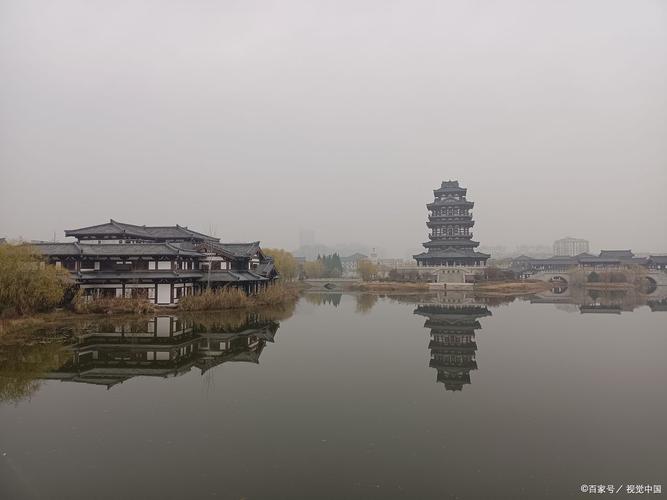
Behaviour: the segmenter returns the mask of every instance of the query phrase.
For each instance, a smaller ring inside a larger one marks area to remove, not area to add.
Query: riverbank
[[[476,283],[473,288],[473,292],[488,295],[499,295],[510,296],[523,295],[542,292],[551,289],[553,285],[544,281],[533,280],[531,281],[492,282]]]
[[[143,299],[110,298],[91,301],[75,300],[70,308],[19,316],[0,318],[0,341],[11,337],[13,343],[24,335],[29,336],[32,332],[50,329],[56,329],[63,324],[70,324],[74,322],[82,322],[107,316],[115,319],[136,317],[162,313],[175,314],[194,312],[208,312],[241,311],[254,312],[270,310],[279,316],[286,311],[292,310],[300,295],[300,289],[297,285],[277,283],[254,295],[249,296],[237,289],[225,289],[184,297],[178,306],[158,306]]]
[[[374,292],[406,291],[430,291],[429,283],[407,282],[360,282],[362,283],[351,284],[345,287],[345,290],[353,291]]]

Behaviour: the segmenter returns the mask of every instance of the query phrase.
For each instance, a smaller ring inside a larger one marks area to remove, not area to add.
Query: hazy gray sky
[[[442,180],[460,179],[475,202],[475,238],[485,245],[550,242],[565,235],[587,237],[594,247],[667,251],[667,4],[664,0],[312,1],[65,1],[0,0],[0,236],[50,239],[55,232],[114,219],[141,224],[181,224],[205,231],[213,224],[219,236],[234,241],[260,238],[266,246],[297,247],[299,229],[312,228],[323,243],[356,241],[384,248],[395,256],[418,250],[427,236],[425,204]]]

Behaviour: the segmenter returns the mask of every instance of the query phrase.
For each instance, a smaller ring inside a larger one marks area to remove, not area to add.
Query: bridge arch
[[[549,282],[555,285],[566,285],[568,284],[568,280],[564,277],[560,275],[554,275],[556,276],[552,276],[549,280]]]

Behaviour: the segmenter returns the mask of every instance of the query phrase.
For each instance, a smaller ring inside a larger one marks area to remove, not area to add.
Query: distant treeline
[[[315,261],[306,262],[304,265],[304,272],[307,278],[337,278],[342,276],[343,272],[343,268],[340,256],[336,253],[326,255],[318,255]]]

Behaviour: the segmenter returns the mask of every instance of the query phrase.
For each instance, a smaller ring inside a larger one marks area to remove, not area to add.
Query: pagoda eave
[[[473,208],[475,203],[470,201],[464,200],[442,200],[426,204],[426,208],[430,210],[434,208],[445,207],[460,207]]]

